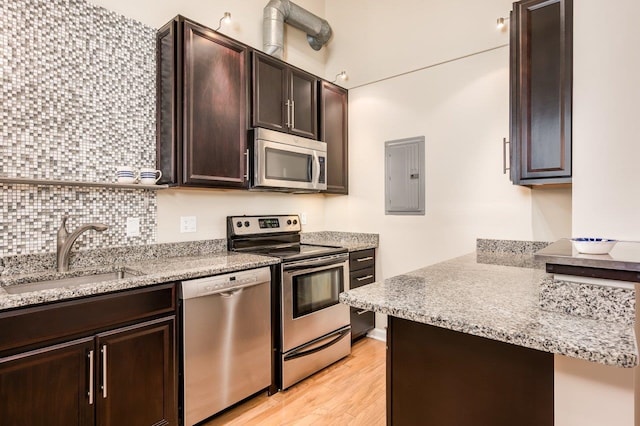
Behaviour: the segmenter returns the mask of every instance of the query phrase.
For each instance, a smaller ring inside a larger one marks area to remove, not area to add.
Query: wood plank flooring
[[[369,338],[364,338],[354,344],[351,355],[288,389],[269,397],[264,393],[210,420],[204,426],[231,425],[312,425],[317,426],[324,425],[383,426],[386,422],[385,369],[385,343]]]

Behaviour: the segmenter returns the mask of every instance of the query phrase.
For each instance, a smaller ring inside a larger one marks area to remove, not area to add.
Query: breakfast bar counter
[[[427,424],[450,425],[470,424],[481,425],[554,425],[554,404],[558,402],[554,389],[556,356],[561,355],[618,370],[629,370],[638,365],[638,352],[633,324],[573,315],[541,309],[540,284],[551,278],[533,262],[520,262],[530,256],[485,256],[480,253],[466,255],[342,293],[339,301],[351,306],[388,315],[387,344],[387,424]],[[531,267],[480,263],[480,259],[515,265],[527,264]]]
[[[638,354],[633,326],[619,323],[585,318],[542,310],[539,305],[539,284],[547,274],[537,269],[477,263],[475,254],[470,254],[371,284],[340,294],[341,302],[354,307],[371,310],[391,316],[538,350],[620,367],[635,367],[638,363]]]

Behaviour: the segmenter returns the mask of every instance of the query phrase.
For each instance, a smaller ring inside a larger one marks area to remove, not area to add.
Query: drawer
[[[373,267],[375,264],[375,249],[369,249],[367,250],[363,250],[350,253],[350,271],[353,271],[370,267]]]
[[[372,311],[366,311],[358,308],[350,307],[351,328],[351,337],[352,341],[356,339],[365,335],[366,333],[374,328],[375,317],[375,313]]]
[[[369,267],[369,268],[353,271],[350,272],[350,289],[356,288],[368,284],[375,282],[375,271],[374,267]]]
[[[172,283],[129,290],[36,306],[21,308],[0,313],[0,354],[8,350],[21,347],[29,347],[43,343],[81,337],[153,316],[175,312],[175,285]]]

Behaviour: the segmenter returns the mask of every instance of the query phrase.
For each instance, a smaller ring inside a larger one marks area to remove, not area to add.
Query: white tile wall
[[[81,0],[2,0],[0,6],[0,176],[29,178],[114,182],[115,166],[153,167],[155,163],[155,29]],[[156,192],[118,189],[3,185],[0,200],[2,207],[0,219],[0,255],[21,254],[55,250],[55,231],[63,214],[71,213],[70,227],[86,222],[102,221],[113,226],[108,232],[85,236],[78,244],[87,248],[155,242]],[[126,217],[141,217],[141,236],[134,239],[125,238]]]

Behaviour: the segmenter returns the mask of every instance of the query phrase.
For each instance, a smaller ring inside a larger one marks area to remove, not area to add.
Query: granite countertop
[[[379,234],[365,233],[339,232],[333,231],[319,231],[317,232],[307,232],[301,233],[301,242],[303,243],[330,246],[335,246],[347,248],[350,252],[368,249],[377,248],[379,243]]]
[[[256,268],[281,263],[279,258],[226,251],[227,239],[218,239],[177,243],[169,243],[130,247],[116,247],[72,253],[70,272],[60,274],[55,269],[55,253],[10,256],[0,259],[0,311],[15,308],[93,295],[163,283],[221,274]],[[5,287],[48,280],[125,270],[133,276],[121,279],[17,294],[8,294]],[[301,234],[303,242],[325,245],[344,247],[352,251],[378,247],[378,234],[369,234],[324,231]]]
[[[165,257],[139,261],[117,263],[110,266],[93,266],[81,269],[71,269],[69,273],[64,273],[65,277],[107,272],[124,269],[132,273],[133,277],[90,284],[15,294],[8,294],[4,288],[8,285],[19,285],[24,282],[48,280],[62,277],[56,272],[32,272],[2,276],[0,291],[0,311],[8,309],[99,294],[163,283],[245,270],[280,263],[278,258],[221,251],[213,253],[190,256]]]
[[[340,302],[361,309],[366,309],[401,318],[530,348],[613,366],[632,367],[638,365],[638,353],[633,326],[619,323],[585,318],[541,310],[538,299],[539,283],[547,276],[544,271],[538,269],[477,263],[476,254],[470,254],[345,292],[340,295]]]
[[[609,254],[601,255],[595,255],[578,253],[574,247],[570,239],[565,238],[558,241],[539,251],[535,255],[535,259],[542,262],[571,266],[613,269],[623,271],[640,272],[640,242],[630,241],[618,241]]]

